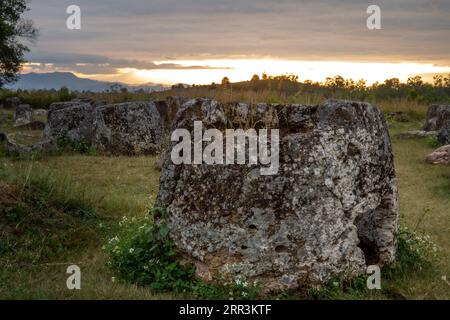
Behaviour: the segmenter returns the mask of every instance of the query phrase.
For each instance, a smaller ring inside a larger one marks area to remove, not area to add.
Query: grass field
[[[6,218],[0,222],[0,299],[71,299],[150,299],[175,298],[169,294],[153,294],[150,290],[119,281],[113,275],[106,265],[107,257],[102,248],[106,240],[114,235],[123,216],[130,218],[144,216],[154,201],[158,192],[159,172],[153,167],[157,157],[112,157],[72,154],[61,154],[20,161],[4,156],[0,157],[0,203]],[[353,290],[344,292],[338,291],[327,297],[343,299],[403,299],[450,299],[450,284],[442,278],[450,279],[450,167],[425,165],[423,158],[434,149],[427,139],[403,140],[395,138],[396,133],[421,127],[422,123],[414,118],[409,122],[390,122],[400,197],[401,224],[422,234],[429,234],[438,247],[437,258],[430,269],[403,275],[382,282],[383,291]],[[69,292],[66,287],[66,267],[71,264],[78,264],[82,270],[82,290]],[[11,127],[11,114],[2,112],[3,119],[1,130],[11,133],[17,138],[24,134]],[[23,138],[22,143],[30,143],[40,135],[37,131]],[[422,109],[417,117],[424,116]]]

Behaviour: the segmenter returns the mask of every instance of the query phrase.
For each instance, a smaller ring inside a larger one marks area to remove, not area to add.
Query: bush
[[[180,263],[177,250],[174,242],[169,236],[169,228],[167,224],[167,211],[159,208],[150,210],[150,214],[141,220],[124,217],[119,224],[121,230],[119,235],[111,238],[103,248],[110,254],[109,266],[117,273],[119,277],[129,282],[148,287],[157,292],[170,292],[189,295],[198,298],[255,298],[258,293],[257,287],[249,284],[241,279],[234,279],[223,285],[216,283],[206,283],[197,277],[194,266]]]
[[[437,257],[436,253],[437,249],[436,245],[432,242],[429,235],[420,235],[406,228],[401,229],[398,243],[397,258],[395,262],[385,268],[382,273],[388,278],[393,278],[402,276],[429,269],[431,269],[434,261]]]
[[[409,276],[418,272],[431,270],[433,266],[433,262],[436,258],[436,247],[428,235],[420,235],[403,227],[400,232],[398,244],[397,258],[395,262],[390,265],[383,268],[381,272],[383,280],[395,280],[405,276]],[[352,279],[348,279],[345,275],[338,275],[330,280],[320,288],[315,288],[307,290],[307,297],[313,299],[335,299],[350,298],[354,299],[361,298],[365,298],[369,290],[366,285],[368,275],[361,275]],[[378,297],[392,297],[392,290],[388,287],[382,286],[381,292],[374,292],[373,295],[382,294]]]
[[[164,291],[170,291],[181,292],[187,289],[194,278],[195,270],[189,266],[183,266],[175,260],[176,252],[174,242],[168,237],[168,228],[165,221],[165,210],[151,210],[152,216],[146,217],[141,225],[131,221],[131,224],[125,216],[119,225],[124,228],[123,234],[120,238],[117,236],[109,240],[106,248],[111,255],[110,266],[118,272],[123,279],[135,283],[139,285],[148,286],[155,291],[159,292]],[[150,218],[160,218],[158,223],[153,223]]]
[[[427,140],[427,144],[431,147],[435,149],[440,147],[441,145],[439,141],[438,140],[437,136],[429,136]]]
[[[333,300],[346,298],[347,297],[352,299],[362,297],[365,292],[368,291],[367,286],[367,275],[361,275],[355,278],[350,279],[344,275],[340,275],[332,278],[326,284],[319,288],[312,288],[307,291],[306,297],[309,299],[331,299]]]
[[[28,104],[33,108],[42,108],[47,109],[51,103],[55,102],[64,101],[69,101],[73,99],[77,96],[75,92],[70,92],[67,88],[63,87],[59,90],[23,90],[19,89],[15,91],[6,89],[0,89],[0,102],[9,97],[18,97],[23,103]]]
[[[59,151],[71,151],[84,154],[89,154],[94,155],[95,153],[95,149],[88,142],[84,141],[74,141],[67,137],[59,137],[57,140],[57,146]]]

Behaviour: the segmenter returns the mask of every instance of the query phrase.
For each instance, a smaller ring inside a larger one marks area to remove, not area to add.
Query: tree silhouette
[[[221,84],[224,86],[228,86],[230,83],[230,82],[229,78],[225,76],[222,80]]]
[[[7,83],[13,82],[17,80],[17,74],[20,70],[21,65],[25,62],[24,56],[24,52],[29,51],[28,47],[23,44],[22,40],[26,39],[31,40],[37,36],[37,30],[33,27],[33,23],[29,20],[22,18],[23,13],[28,10],[26,0],[1,0],[0,3],[0,87]]]
[[[421,87],[423,85],[423,81],[421,76],[415,76],[407,79],[407,85],[416,88]]]

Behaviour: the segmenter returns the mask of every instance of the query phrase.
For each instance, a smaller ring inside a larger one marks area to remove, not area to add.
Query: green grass
[[[133,159],[122,158],[126,163],[116,159],[115,169],[105,163],[108,159],[87,164],[82,175],[77,175],[79,161],[87,160],[99,160],[92,157],[67,156],[57,158],[49,157],[48,162],[12,161],[2,157],[0,171],[1,195],[12,195],[14,201],[0,200],[2,207],[1,215],[6,221],[0,221],[2,228],[0,241],[2,245],[0,275],[0,299],[71,299],[151,299],[155,297],[150,290],[115,281],[107,265],[107,257],[101,248],[108,236],[116,230],[121,216],[144,216],[150,198],[133,194],[133,185],[152,184],[151,175],[137,158],[141,172],[121,182],[120,177],[130,177],[124,171]],[[65,284],[67,278],[66,267],[72,264],[79,265],[82,271],[82,291],[68,291]],[[68,163],[72,164],[71,170],[66,170]],[[169,298],[165,294],[156,298]],[[52,168],[52,163],[62,164]],[[137,167],[135,162],[131,167]],[[147,162],[152,163],[151,157]],[[108,176],[104,177],[106,171]]]
[[[435,149],[429,142],[427,138],[408,140],[399,140],[394,138],[393,143],[399,190],[399,197],[401,220],[402,224],[421,233],[429,234],[441,252],[441,259],[437,262],[436,269],[437,274],[434,276],[430,274],[421,277],[409,276],[394,284],[406,295],[421,299],[428,298],[450,298],[450,286],[440,278],[445,275],[448,279],[450,272],[450,167],[429,165],[424,162],[424,157]]]
[[[85,187],[91,196],[97,198],[97,206],[100,211],[106,212],[113,218],[120,218],[125,215],[128,216],[141,216],[146,212],[151,204],[153,204],[157,194],[159,185],[159,172],[155,170],[154,165],[157,157],[120,157],[94,156],[70,154],[68,155],[60,155],[52,157],[45,157],[33,162],[33,166],[37,171],[49,168],[58,175],[66,175],[72,178]],[[20,170],[25,169],[29,162],[25,161],[17,161],[12,164]]]
[[[0,175],[1,183],[20,190],[25,190],[15,210],[31,219],[22,235],[2,242],[3,246],[16,245],[18,255],[8,258],[8,267],[0,268],[0,298],[25,299],[33,298],[46,299],[157,299],[178,297],[171,294],[156,294],[148,289],[113,279],[112,271],[107,267],[108,258],[102,247],[108,239],[117,233],[122,216],[142,218],[154,202],[158,191],[159,173],[154,167],[156,157],[110,157],[91,155],[61,154],[52,156],[43,156],[34,160],[26,159],[18,161],[12,158],[0,157]],[[411,122],[390,124],[399,187],[401,224],[420,233],[429,234],[438,248],[438,255],[431,267],[420,270],[402,269],[390,277],[382,277],[382,291],[370,291],[365,288],[362,279],[350,284],[339,280],[314,295],[293,295],[284,298],[386,299],[450,299],[450,285],[441,278],[445,275],[450,279],[450,167],[425,165],[423,158],[434,149],[427,139],[402,140],[395,138],[395,133],[419,128],[423,124],[418,119]],[[82,291],[69,291],[66,287],[66,267],[71,264],[80,265],[82,272]],[[43,221],[46,227],[34,229],[32,221]],[[38,199],[44,199],[40,206],[35,206]],[[90,212],[95,214],[80,215],[76,212]]]

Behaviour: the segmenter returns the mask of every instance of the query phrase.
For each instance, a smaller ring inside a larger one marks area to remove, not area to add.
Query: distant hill
[[[86,91],[99,92],[107,90],[113,85],[117,83],[100,81],[78,77],[72,73],[68,72],[54,72],[52,73],[35,73],[21,74],[18,81],[8,86],[8,88],[13,89],[39,90],[40,89],[59,89],[64,86],[73,91]],[[131,91],[141,90],[148,91],[159,91],[167,89],[167,87],[161,85],[149,83],[150,84],[139,85],[133,86],[122,83],[118,83],[120,85],[127,88]]]

